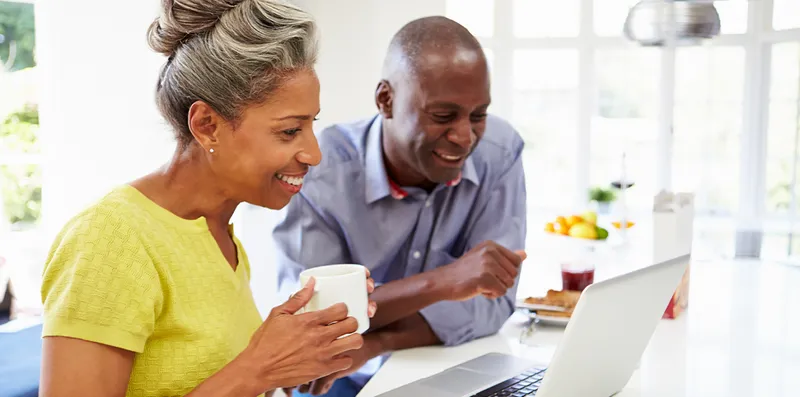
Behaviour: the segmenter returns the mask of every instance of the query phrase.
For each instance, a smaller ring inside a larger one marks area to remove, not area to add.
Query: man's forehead
[[[423,92],[428,96],[452,95],[456,93],[480,91],[482,87],[489,90],[489,78],[488,69],[483,61],[479,59],[474,59],[469,62],[461,60],[449,60],[443,57],[439,57],[421,67],[417,68],[408,80],[413,88]]]
[[[477,50],[460,46],[449,46],[432,45],[423,47],[415,57],[414,61],[410,62],[410,66],[421,71],[424,70],[434,70],[444,68],[458,68],[471,67],[478,64],[485,64],[485,57],[482,51]]]

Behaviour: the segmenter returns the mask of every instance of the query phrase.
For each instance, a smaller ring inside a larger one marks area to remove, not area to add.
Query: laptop
[[[533,362],[513,356],[499,353],[490,353],[455,366],[437,374],[414,382],[380,395],[379,397],[402,397],[415,396],[438,397],[498,397],[502,396],[571,397],[609,397],[622,390],[632,375],[690,261],[690,256],[686,255],[590,285],[584,290],[566,327],[562,341],[557,347],[547,369],[537,367]]]

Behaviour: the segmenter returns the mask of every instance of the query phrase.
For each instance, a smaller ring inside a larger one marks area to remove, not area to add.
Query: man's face
[[[471,50],[457,50],[451,53],[425,55],[420,61],[416,75],[400,79],[393,89],[392,105],[393,135],[385,142],[399,146],[394,152],[403,157],[405,163],[431,182],[445,183],[457,178],[467,157],[473,150],[485,131],[486,112],[490,103],[490,81],[484,54]]]

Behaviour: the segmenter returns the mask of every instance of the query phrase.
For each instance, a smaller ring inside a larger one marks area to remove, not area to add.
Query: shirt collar
[[[365,144],[365,177],[366,181],[365,192],[366,202],[370,204],[385,197],[390,196],[398,200],[402,200],[410,194],[393,181],[389,179],[386,172],[382,147],[382,118],[379,114],[373,120],[369,128]],[[465,161],[461,174],[454,180],[447,183],[446,186],[450,187],[458,185],[464,178],[476,185],[479,185],[477,174],[471,155]]]

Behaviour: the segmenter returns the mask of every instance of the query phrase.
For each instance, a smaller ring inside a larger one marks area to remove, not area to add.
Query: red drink
[[[583,291],[588,286],[593,283],[595,270],[593,269],[582,271],[571,271],[562,269],[562,290]]]

